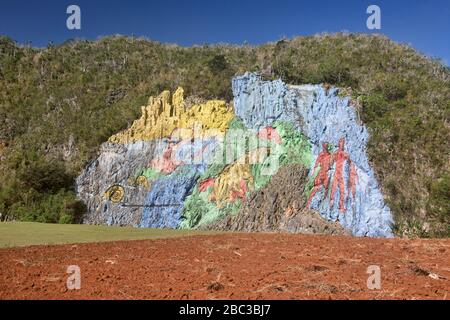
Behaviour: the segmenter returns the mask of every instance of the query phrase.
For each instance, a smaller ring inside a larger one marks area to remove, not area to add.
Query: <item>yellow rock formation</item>
[[[232,164],[223,170],[223,172],[215,179],[212,192],[209,197],[210,201],[216,202],[217,206],[221,208],[230,202],[234,201],[235,195],[240,195],[237,197],[242,197],[244,191],[253,191],[254,186],[253,174],[252,176],[250,164],[262,163],[268,155],[269,149],[264,147],[252,150],[238,159]]]
[[[214,182],[213,190],[209,197],[210,201],[216,202],[217,207],[221,208],[231,201],[233,201],[233,193],[238,193],[242,192],[242,187],[241,183],[244,182],[249,191],[252,191],[253,183],[253,178],[249,164],[242,164],[236,163],[231,165],[224,170]]]
[[[185,90],[178,88],[172,96],[172,101],[170,101],[170,91],[165,91],[155,98],[150,96],[148,106],[142,106],[142,117],[135,121],[130,128],[111,137],[108,141],[118,143],[128,143],[138,141],[147,141],[157,139],[164,137],[171,137],[176,131],[180,138],[184,138],[198,134],[206,136],[211,135],[223,134],[227,128],[229,122],[234,116],[233,110],[225,101],[215,100],[208,101],[203,104],[194,105],[189,107],[185,104],[183,95]],[[210,132],[205,132],[205,130],[210,130]]]

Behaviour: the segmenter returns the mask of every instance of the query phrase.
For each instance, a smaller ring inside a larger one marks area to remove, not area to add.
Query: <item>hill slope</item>
[[[187,96],[195,95],[205,99],[216,98],[230,100],[232,96],[230,78],[245,71],[257,71],[269,79],[280,78],[288,84],[327,83],[349,89],[348,93],[358,102],[358,111],[371,136],[368,146],[368,155],[383,189],[385,200],[393,212],[396,224],[394,232],[401,235],[436,236],[449,235],[450,195],[450,73],[448,68],[417,53],[413,49],[396,44],[384,37],[352,34],[335,34],[284,40],[256,47],[220,46],[182,47],[157,43],[141,39],[118,37],[107,37],[95,42],[74,41],[44,49],[21,47],[5,37],[0,39],[0,167],[0,212],[10,219],[62,222],[75,222],[86,209],[74,196],[74,180],[83,166],[93,159],[101,143],[113,134],[130,126],[148,97],[164,90],[183,86]]]

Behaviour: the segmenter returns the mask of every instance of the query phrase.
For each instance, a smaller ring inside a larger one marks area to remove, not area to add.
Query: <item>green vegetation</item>
[[[382,186],[386,201],[394,213],[397,234],[412,236],[449,236],[450,215],[448,190],[450,171],[450,69],[440,62],[424,57],[408,46],[397,44],[384,37],[355,34],[327,34],[280,41],[259,46],[231,46],[227,45],[186,47],[167,45],[142,39],[122,37],[107,37],[94,42],[78,40],[42,49],[20,46],[8,38],[0,37],[0,213],[9,219],[75,223],[85,208],[74,196],[74,180],[83,166],[93,159],[100,144],[113,134],[127,127],[139,116],[140,108],[150,96],[183,85],[187,95],[230,100],[232,96],[230,78],[246,71],[257,71],[269,79],[280,78],[289,83],[296,84],[324,82],[341,87],[353,97],[360,116],[370,130],[369,155]]]
[[[102,242],[109,241],[136,240],[154,239],[207,234],[216,234],[218,232],[196,231],[165,229],[141,229],[129,227],[114,227],[86,225],[50,224],[23,222],[14,222],[12,223],[0,223],[0,248],[5,247],[11,247],[37,245],[69,244],[78,243]]]

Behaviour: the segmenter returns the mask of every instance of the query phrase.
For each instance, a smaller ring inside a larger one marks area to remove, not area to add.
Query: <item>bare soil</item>
[[[230,233],[226,234],[152,240],[116,242],[0,249],[0,299],[450,299],[450,239],[417,240],[357,238],[342,236],[297,235],[277,233]],[[68,276],[66,268],[70,265],[79,265],[81,272],[81,290],[68,290],[66,284]],[[367,286],[368,275],[367,267],[377,265],[381,270],[381,289],[371,290]]]

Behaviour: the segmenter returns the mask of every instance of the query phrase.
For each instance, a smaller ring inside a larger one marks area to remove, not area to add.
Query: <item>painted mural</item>
[[[147,106],[142,107],[142,116],[128,129],[113,136],[102,146],[98,158],[89,165],[77,180],[78,196],[86,202],[89,212],[84,219],[84,223],[100,223],[155,228],[200,228],[214,223],[228,216],[237,214],[253,193],[267,186],[275,174],[284,166],[300,165],[310,169],[307,184],[298,182],[307,200],[307,207],[318,212],[325,220],[336,221],[356,236],[390,237],[392,220],[389,209],[384,202],[365,152],[368,135],[366,129],[358,120],[348,98],[339,97],[337,89],[327,89],[320,85],[290,86],[280,81],[265,81],[257,74],[247,73],[232,80],[234,99],[232,104],[215,100],[196,104],[185,101],[182,87],[171,96],[167,90],[157,97],[150,98]]]

